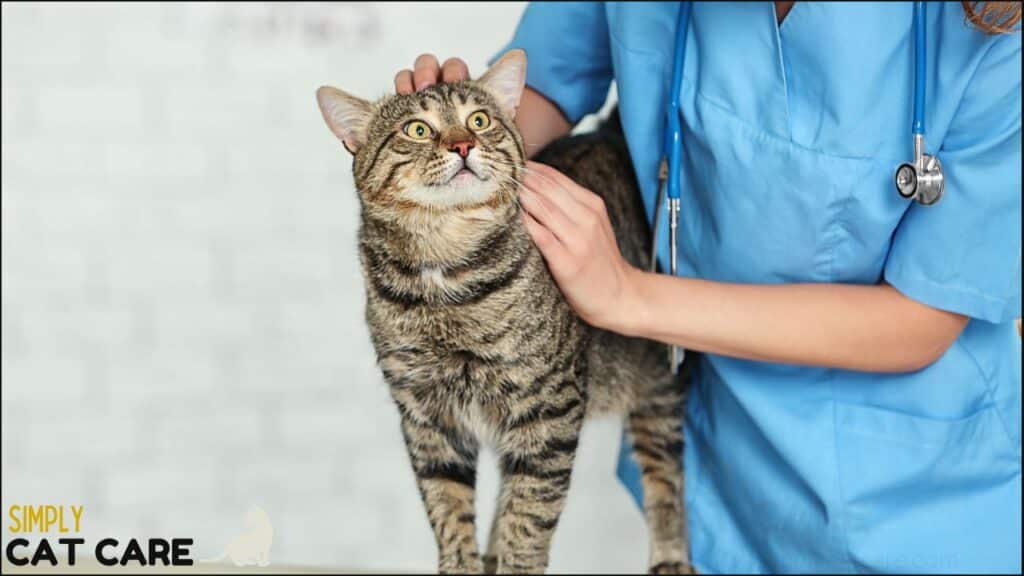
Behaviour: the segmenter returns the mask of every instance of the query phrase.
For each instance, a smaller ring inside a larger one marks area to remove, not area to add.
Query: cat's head
[[[357,187],[365,205],[377,211],[395,212],[405,210],[426,209],[434,213],[513,202],[525,159],[523,145],[513,121],[525,83],[526,55],[521,49],[505,53],[480,79],[438,85],[407,95],[389,95],[373,104],[332,87],[322,87],[316,92],[320,108],[328,127],[354,156],[353,170]]]

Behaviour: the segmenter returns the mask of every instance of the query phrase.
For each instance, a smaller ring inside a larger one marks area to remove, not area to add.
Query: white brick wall
[[[274,562],[370,568],[431,569],[434,544],[412,480],[393,409],[377,370],[363,322],[363,287],[355,251],[356,205],[346,154],[323,125],[312,93],[325,82],[371,98],[387,91],[393,74],[423,51],[465,56],[476,73],[514,29],[522,4],[416,4],[252,5],[40,5],[2,4],[2,503],[83,503],[85,534],[194,536],[197,556],[212,556],[240,530],[246,509],[254,503],[266,509],[275,527]],[[613,476],[618,426],[609,420],[588,427],[566,515],[556,536],[553,571],[643,570],[647,546],[642,520]],[[480,479],[481,529],[489,524],[497,474],[485,466]]]

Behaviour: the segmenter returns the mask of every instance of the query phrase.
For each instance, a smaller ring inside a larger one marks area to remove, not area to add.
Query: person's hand
[[[578,185],[562,173],[546,165],[530,162],[519,194],[526,229],[544,257],[553,276],[570,305],[588,323],[603,328],[628,333],[638,311],[637,283],[642,272],[630,265],[621,255],[603,200],[592,192]]]
[[[468,68],[465,62],[458,58],[450,58],[440,66],[437,59],[433,54],[422,54],[416,58],[413,70],[405,69],[398,72],[394,79],[395,90],[399,94],[409,94],[423,89],[440,82],[449,83],[468,79],[469,75]]]

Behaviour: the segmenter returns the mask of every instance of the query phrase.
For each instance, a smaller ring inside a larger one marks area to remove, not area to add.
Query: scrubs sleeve
[[[990,322],[1004,322],[1021,313],[1021,34],[1016,33],[1000,37],[992,43],[969,82],[938,154],[945,171],[945,194],[936,205],[929,207],[912,204],[895,231],[884,274],[886,281],[906,296],[930,306]]]
[[[516,48],[525,49],[528,59],[526,84],[556,104],[571,123],[575,124],[585,115],[598,111],[605,102],[613,75],[604,3],[592,2],[532,2],[526,8],[512,40],[500,53]]]

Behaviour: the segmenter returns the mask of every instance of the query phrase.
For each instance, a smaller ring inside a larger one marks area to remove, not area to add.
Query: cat
[[[521,49],[507,52],[479,79],[436,85],[412,94],[386,96],[373,104],[326,85],[316,93],[326,124],[354,156],[353,171],[361,208],[359,251],[367,288],[366,318],[380,368],[400,413],[403,436],[438,547],[439,571],[446,573],[542,573],[547,567],[551,539],[565,501],[584,414],[608,412],[624,413],[635,459],[642,469],[643,500],[651,544],[649,564],[652,573],[690,572],[686,531],[681,457],[684,398],[682,379],[670,375],[662,345],[596,329],[583,322],[567,304],[521,222],[516,192],[526,170],[523,140],[512,121],[525,83],[526,55]],[[604,198],[624,256],[635,266],[646,266],[649,233],[629,156],[621,133],[607,127],[595,133],[564,138],[547,147],[538,157]],[[480,555],[475,535],[474,492],[477,455],[483,441],[495,448],[501,462],[501,491],[485,554]]]

